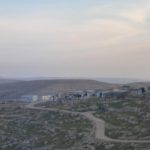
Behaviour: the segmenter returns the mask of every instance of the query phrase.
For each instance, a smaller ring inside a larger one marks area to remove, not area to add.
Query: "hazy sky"
[[[150,0],[4,0],[0,0],[0,75],[12,77],[19,76],[52,76],[83,77],[127,77],[150,78]]]

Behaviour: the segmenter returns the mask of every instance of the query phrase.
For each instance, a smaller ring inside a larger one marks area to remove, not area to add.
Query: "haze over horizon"
[[[116,77],[125,78],[135,78],[150,79],[150,68],[149,70],[150,58],[150,1],[146,0],[128,0],[124,1],[98,0],[84,0],[80,1],[68,0],[21,0],[23,1],[15,0],[0,1],[0,75],[6,77],[32,77],[36,76],[65,77],[103,77],[112,78]]]

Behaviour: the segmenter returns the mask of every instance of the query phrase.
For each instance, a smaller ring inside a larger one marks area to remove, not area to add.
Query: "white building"
[[[44,95],[46,96],[42,96],[42,101],[45,102],[49,101],[53,99],[53,96],[51,95]]]

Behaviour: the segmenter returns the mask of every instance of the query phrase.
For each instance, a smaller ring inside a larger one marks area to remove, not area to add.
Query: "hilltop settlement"
[[[142,88],[132,88],[129,86],[121,86],[120,88],[116,88],[108,90],[90,89],[92,90],[78,90],[70,92],[61,93],[45,95],[24,95],[20,97],[20,100],[23,102],[35,102],[39,101],[44,102],[49,102],[53,104],[70,103],[75,103],[77,99],[78,100],[85,100],[94,97],[104,99],[124,99],[129,96],[141,96],[148,95],[150,88],[140,87]]]
[[[95,81],[84,80],[59,80],[57,81],[42,81],[20,82],[0,85],[0,150],[146,150],[150,149],[150,83],[139,83],[120,85],[103,83]]]

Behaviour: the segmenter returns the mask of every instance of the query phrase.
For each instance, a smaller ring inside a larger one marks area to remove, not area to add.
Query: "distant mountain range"
[[[77,78],[61,77],[30,77],[22,78],[24,77],[20,78],[6,78],[0,77],[0,84],[11,83],[17,82],[20,81],[27,81],[42,80],[65,80],[63,79],[68,80],[76,79],[89,80],[94,80],[107,83],[120,84],[127,84],[137,82],[150,82],[150,80],[143,79],[133,78]]]
[[[19,80],[22,81],[26,81],[41,80],[54,80],[67,79],[65,80],[69,79],[71,80],[74,79],[79,79],[86,80],[84,79],[89,80],[96,80],[102,82],[108,83],[119,84],[126,84],[136,82],[150,82],[150,80],[143,79],[133,78],[87,78],[89,77],[85,78],[77,78],[61,77],[30,77],[26,78],[22,78],[10,79],[5,79],[5,81],[3,83],[8,80],[8,82],[12,82],[10,81],[14,82]],[[1,81],[1,77],[0,79]]]

